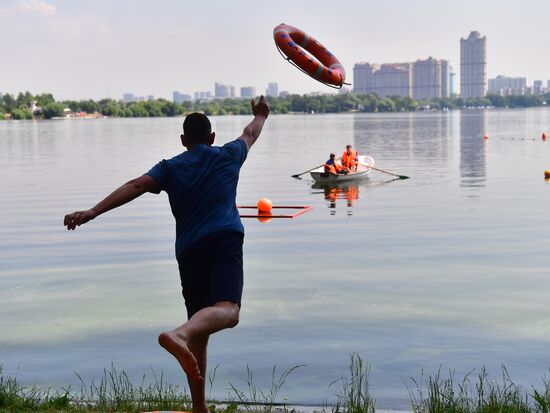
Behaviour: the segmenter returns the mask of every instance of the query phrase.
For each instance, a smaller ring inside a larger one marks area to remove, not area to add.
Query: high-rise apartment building
[[[218,98],[226,98],[235,97],[235,87],[230,85],[226,85],[221,83],[215,82],[215,97]]]
[[[461,89],[460,93],[463,98],[475,98],[485,96],[487,91],[486,62],[486,37],[481,37],[479,32],[473,30],[466,39],[462,38],[460,40],[461,61],[460,64]]]
[[[240,96],[244,98],[252,98],[256,96],[256,88],[251,86],[247,86],[245,87],[241,87],[240,90]]]
[[[366,63],[365,61],[361,63],[355,63],[353,70],[353,92],[359,94],[364,94],[371,93],[374,88],[374,72],[379,70],[379,66],[375,64]]]
[[[452,70],[451,66],[447,60],[439,60],[441,68],[441,98],[447,98],[451,96],[450,78]]]
[[[278,83],[274,82],[270,82],[272,83],[268,83],[268,86],[265,93],[266,93],[267,96],[278,97],[279,94]]]
[[[178,91],[173,91],[173,102],[176,103],[182,103],[186,101],[190,101],[191,100],[191,96],[186,94],[181,93]]]
[[[413,65],[413,98],[416,100],[447,97],[449,96],[449,63],[445,60],[436,60],[431,57],[425,60],[417,60]]]
[[[381,97],[391,96],[412,97],[412,64],[408,63],[394,63],[390,64],[382,64],[377,72],[375,72],[375,92]]]
[[[215,85],[215,91],[214,93],[216,98],[231,98],[236,97],[236,91],[235,87],[231,85],[227,85],[220,83],[216,82]]]
[[[543,81],[541,80],[535,80],[533,84],[533,94],[536,95],[541,95],[543,91]]]
[[[212,96],[210,91],[200,91],[194,93],[194,99],[197,100],[208,100],[212,99]]]
[[[378,65],[367,63],[357,63],[354,67],[354,83],[353,92],[365,94],[368,93],[376,93],[379,97],[393,96],[412,97],[412,64],[408,63],[395,63]]]
[[[434,97],[441,97],[441,85],[442,81],[441,76],[441,66],[437,60],[431,57],[425,60],[417,60],[413,65],[413,98],[416,100],[428,99]]]
[[[122,99],[124,103],[126,103],[133,102],[137,100],[137,97],[132,93],[131,93],[128,92],[123,94],[123,99]]]
[[[527,87],[527,79],[524,77],[509,77],[500,75],[495,78],[489,79],[488,88],[488,93],[502,95],[524,95]]]

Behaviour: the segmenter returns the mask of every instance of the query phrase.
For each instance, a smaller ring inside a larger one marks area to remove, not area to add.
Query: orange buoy
[[[483,136],[484,141],[485,140],[488,140],[489,138],[489,137],[487,134]]]
[[[541,137],[543,141],[546,141],[548,137],[546,132],[543,132]]]
[[[344,68],[336,57],[320,43],[312,37],[299,29],[289,25],[281,24],[274,28],[273,35],[277,48],[291,61],[310,76],[326,84],[342,87],[345,80],[346,74]]]
[[[272,209],[272,203],[269,199],[264,197],[259,200],[257,204],[258,211],[261,213],[270,213]]]

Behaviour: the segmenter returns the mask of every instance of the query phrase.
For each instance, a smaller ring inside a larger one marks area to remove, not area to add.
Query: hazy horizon
[[[475,29],[487,38],[487,73],[489,79],[501,75],[527,77],[529,85],[535,80],[550,81],[550,56],[543,40],[549,27],[550,2],[527,0],[522,2],[487,0],[482,3],[470,0],[456,2],[428,0],[410,2],[399,0],[386,4],[380,2],[344,0],[338,3],[323,1],[291,2],[287,0],[262,5],[248,0],[192,2],[161,0],[154,3],[124,0],[120,1],[71,2],[67,0],[0,0],[0,33],[4,40],[0,46],[3,62],[0,80],[0,93],[15,93],[28,90],[32,93],[52,92],[57,99],[120,98],[126,91],[142,96],[152,95],[170,99],[174,90],[191,95],[196,91],[213,90],[215,81],[235,86],[238,93],[241,86],[255,86],[258,94],[264,92],[268,82],[277,81],[280,90],[301,93],[331,90],[301,73],[283,61],[275,48],[272,35],[273,27],[282,22],[294,25],[313,35],[334,53],[346,68],[348,81],[353,81],[353,64],[362,61],[377,63],[411,61],[432,57],[449,60],[457,74],[455,85],[460,85],[459,40]]]

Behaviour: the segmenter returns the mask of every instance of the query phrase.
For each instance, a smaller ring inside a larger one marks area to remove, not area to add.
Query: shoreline
[[[34,96],[27,92],[16,97],[8,94],[0,97],[0,120],[12,119],[16,120],[101,117],[168,117],[179,116],[194,112],[201,112],[208,116],[227,115],[251,115],[248,98],[233,98],[187,101],[179,103],[162,99],[127,102],[108,98],[97,101],[89,100],[70,100],[56,101],[52,94],[45,93]],[[410,97],[392,96],[380,97],[375,93],[365,94],[348,93],[344,94],[287,95],[283,97],[266,97],[272,114],[363,113],[384,113],[421,112],[495,108],[521,108],[548,107],[550,102],[550,93],[539,95],[512,95],[508,96],[492,95],[477,98],[445,97],[432,98],[419,101],[414,100]]]
[[[501,367],[500,374],[490,375],[483,366],[476,372],[471,371],[463,378],[456,378],[452,369],[445,377],[440,370],[430,375],[422,371],[418,380],[413,378],[403,383],[409,394],[409,408],[377,408],[376,396],[370,389],[370,367],[356,354],[351,354],[347,372],[340,378],[341,386],[334,403],[308,404],[280,402],[279,391],[292,385],[292,378],[288,376],[296,367],[286,370],[278,375],[273,374],[271,387],[261,388],[255,384],[249,371],[248,389],[241,390],[228,383],[233,395],[229,394],[226,400],[208,400],[210,413],[413,413],[480,413],[504,411],[510,413],[536,413],[547,412],[550,405],[550,381],[542,379],[543,386],[523,388],[512,381],[505,366]],[[190,411],[191,401],[187,389],[164,381],[162,373],[151,382],[144,375],[140,383],[133,384],[124,370],[118,371],[112,364],[110,369],[104,369],[102,379],[87,383],[75,372],[81,383],[81,388],[73,391],[68,387],[61,386],[58,390],[38,385],[22,386],[14,376],[4,376],[0,366],[0,411],[18,412],[23,411],[101,412],[106,411],[142,412],[159,411]],[[208,379],[212,386],[215,377],[210,375]]]
[[[301,116],[304,115],[314,116],[325,115],[345,115],[360,114],[379,115],[416,114],[424,114],[443,113],[477,111],[516,111],[534,109],[550,109],[549,105],[542,105],[533,107],[468,107],[453,109],[439,109],[406,111],[384,112],[386,111],[376,112],[368,112],[355,110],[335,112],[316,112],[312,113],[304,112],[296,112],[274,113],[270,116],[287,115]],[[167,116],[134,116],[130,117],[120,116],[106,116],[102,115],[96,116],[85,116],[79,117],[75,116],[59,117],[54,117],[46,119],[39,118],[25,119],[0,119],[0,122],[43,121],[88,120],[125,119],[148,119],[171,118],[184,118],[189,113],[184,113],[179,115]],[[229,114],[211,115],[209,116],[216,117],[249,116],[248,115],[228,113]]]

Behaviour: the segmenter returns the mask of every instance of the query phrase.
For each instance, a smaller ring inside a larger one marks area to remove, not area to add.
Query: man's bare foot
[[[183,369],[188,376],[193,379],[203,380],[195,357],[189,349],[186,341],[178,336],[173,330],[169,332],[164,332],[159,335],[158,340],[159,344],[177,359]]]

